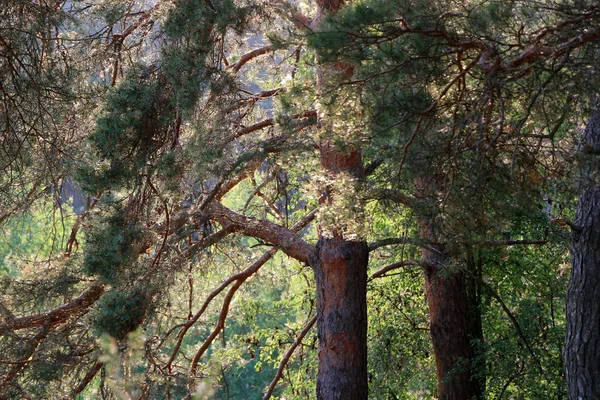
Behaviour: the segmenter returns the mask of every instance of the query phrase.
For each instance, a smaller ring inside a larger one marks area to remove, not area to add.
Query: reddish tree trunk
[[[316,277],[317,304],[318,357],[319,361],[317,381],[317,400],[366,400],[368,396],[367,369],[367,320],[366,293],[368,249],[365,241],[347,240],[346,226],[320,226],[315,259],[310,261]],[[342,174],[357,179],[364,178],[364,168],[360,149],[348,142],[342,150],[335,139],[336,135],[326,119],[319,121],[321,133],[320,153],[322,167],[329,179],[335,180]],[[335,85],[352,74],[352,67],[342,63],[320,64],[317,82],[321,94],[327,91],[327,85]],[[310,26],[315,30],[319,30],[324,15],[335,14],[343,5],[343,0],[317,0],[318,11]],[[330,186],[323,188],[321,204],[332,205],[336,196],[343,196]]]
[[[449,258],[442,251],[422,250],[422,259],[425,282],[425,289],[429,308],[430,324],[430,333],[435,357],[438,386],[438,398],[445,400],[465,400],[481,398],[481,382],[474,378],[472,372],[472,361],[475,355],[472,340],[477,336],[475,331],[476,327],[472,320],[472,315],[466,290],[467,286],[464,274],[460,272],[453,272],[444,267]],[[420,224],[421,237],[428,238],[433,236],[433,222],[422,220]]]
[[[566,298],[566,337],[564,349],[564,356],[569,399],[573,400],[588,399],[600,399],[600,185],[597,179],[600,169],[598,159],[600,152],[600,96],[596,96],[588,123],[585,130],[581,152],[584,165],[582,172],[582,185],[574,223],[579,228],[573,235],[570,246],[571,250],[572,270]]]
[[[317,380],[317,398],[321,400],[367,400],[367,322],[366,291],[368,256],[366,242],[348,241],[338,237],[330,239],[321,238],[317,244],[317,259],[313,263],[316,280],[318,317],[317,321],[319,366]]]

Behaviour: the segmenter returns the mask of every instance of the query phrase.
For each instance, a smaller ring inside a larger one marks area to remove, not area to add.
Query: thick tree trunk
[[[367,400],[367,324],[366,291],[368,252],[366,242],[350,241],[335,237],[330,239],[321,238],[317,244],[317,259],[313,264],[316,278],[318,315],[317,326],[319,344],[318,349],[319,366],[317,380],[317,398],[321,400]]]
[[[579,200],[574,223],[578,228],[573,234],[571,241],[571,250],[572,270],[566,298],[566,315],[567,323],[564,353],[569,399],[574,400],[600,399],[600,182],[599,177],[600,167],[600,96],[596,96],[588,123],[585,129],[581,152],[584,163]]]
[[[481,397],[481,383],[472,376],[472,361],[475,355],[472,340],[477,336],[476,327],[473,321],[466,289],[466,281],[463,273],[444,270],[448,259],[442,250],[438,252],[423,249],[422,256],[426,294],[429,308],[430,324],[430,331],[435,357],[438,386],[438,398],[444,400],[462,400],[477,399]],[[427,220],[421,220],[420,227],[422,237],[432,237],[433,233],[432,222]]]

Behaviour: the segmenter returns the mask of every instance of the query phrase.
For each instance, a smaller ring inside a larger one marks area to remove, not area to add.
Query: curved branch
[[[190,379],[192,386],[197,371],[197,367],[200,359],[205,352],[224,327],[229,310],[230,303],[238,289],[245,282],[246,277],[235,282],[226,295],[222,305],[217,324],[211,333],[201,346],[194,356],[190,369]],[[256,269],[260,268],[260,264]]]
[[[241,56],[241,58],[234,64],[229,65],[226,69],[232,69],[233,73],[237,73],[244,65],[253,59],[259,56],[270,52],[275,50],[275,46],[269,45],[251,51]]]
[[[184,338],[188,330],[197,322],[214,298],[233,282],[239,283],[240,285],[250,276],[259,270],[267,261],[271,259],[278,249],[273,248],[265,253],[254,263],[243,271],[225,280],[218,288],[211,292],[204,302],[199,311],[188,321],[184,324],[182,329],[178,335],[178,339],[176,344],[166,365],[167,368],[170,369],[178,353]]]
[[[405,194],[398,190],[386,188],[375,188],[366,191],[365,200],[388,200],[398,204],[400,204],[412,209],[418,209],[420,205],[418,200],[411,196]]]
[[[261,129],[275,125],[275,118],[269,118],[262,121],[260,121],[252,125],[239,129],[233,136],[230,140],[236,139],[249,133],[257,131]],[[291,119],[296,119],[317,118],[317,110],[308,110],[302,113],[291,115]]]
[[[85,376],[81,382],[72,390],[72,397],[75,398],[81,393],[94,378],[96,375],[104,365],[104,363],[100,361],[97,361],[89,372]]]
[[[261,220],[240,214],[228,208],[217,202],[212,202],[207,208],[207,213],[209,217],[216,220],[222,224],[230,223],[238,227],[241,232],[245,235],[259,238],[276,246],[289,256],[296,259],[302,263],[309,264],[315,252],[314,247],[298,237],[293,231],[289,230],[278,224],[265,220]]]
[[[317,316],[315,315],[304,327],[294,342],[287,351],[283,357],[280,363],[276,374],[269,386],[267,391],[263,397],[263,400],[267,400],[270,399],[274,390],[276,385],[283,375],[283,370],[289,361],[295,350],[301,343],[304,338],[312,328],[316,322]]]

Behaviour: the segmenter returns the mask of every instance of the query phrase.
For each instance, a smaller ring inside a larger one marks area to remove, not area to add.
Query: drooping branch
[[[314,247],[301,239],[293,232],[275,223],[265,220],[261,220],[243,215],[231,210],[217,202],[212,202],[206,209],[207,214],[210,218],[214,219],[223,224],[230,223],[238,227],[243,234],[261,239],[276,246],[289,256],[296,259],[301,262],[308,264],[314,253]]]
[[[295,350],[302,342],[302,341],[315,324],[317,319],[316,315],[309,321],[308,321],[300,333],[297,337],[294,342],[288,349],[279,364],[277,372],[275,376],[268,387],[267,391],[263,397],[263,400],[267,400],[271,398],[273,392],[278,382],[283,375],[283,371],[285,367],[288,363]]]
[[[174,329],[180,327],[182,328],[178,335],[178,339],[174,347],[166,366],[169,370],[177,355],[183,340],[187,332],[199,319],[208,307],[212,300],[233,282],[243,282],[248,278],[255,273],[268,261],[272,258],[279,249],[273,248],[268,251],[254,263],[243,271],[228,278],[216,289],[211,292],[206,299],[198,312],[189,320],[185,324],[175,327],[165,335],[164,341]],[[311,222],[316,216],[318,210],[313,210],[299,221],[290,231],[294,233],[297,233]]]
[[[0,324],[0,336],[12,331],[37,327],[44,326],[51,326],[63,323],[73,316],[83,313],[93,304],[98,300],[104,291],[104,286],[101,282],[96,281],[89,287],[78,297],[54,309],[44,313],[29,316],[19,317],[8,320],[4,323]]]

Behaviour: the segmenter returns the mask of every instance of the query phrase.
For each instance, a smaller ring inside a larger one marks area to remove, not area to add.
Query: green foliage
[[[137,221],[128,221],[122,211],[116,211],[113,215],[91,228],[86,235],[86,251],[83,264],[83,271],[89,275],[98,276],[107,283],[114,285],[131,280],[135,275],[135,271],[132,266],[139,255],[140,244],[145,236],[145,231]]]
[[[123,340],[130,333],[137,329],[144,320],[150,306],[150,299],[147,293],[140,287],[124,288],[114,289],[107,292],[102,296],[97,305],[97,309],[92,319],[94,328],[98,335],[105,333],[119,341]]]
[[[417,398],[430,399],[436,388],[434,359],[429,336],[426,303],[423,294],[421,272],[418,267],[412,267],[391,277],[372,281],[369,286],[369,382],[371,399],[412,399]]]
[[[166,100],[170,93],[168,88],[162,86],[151,67],[138,66],[132,69],[121,83],[108,94],[105,107],[97,121],[94,133],[89,138],[97,152],[98,165],[83,166],[78,178],[86,190],[98,194],[107,189],[130,188],[140,184],[140,180],[145,175],[152,172],[163,147],[170,143],[173,136],[172,118],[174,117],[174,110]]]

